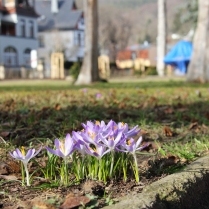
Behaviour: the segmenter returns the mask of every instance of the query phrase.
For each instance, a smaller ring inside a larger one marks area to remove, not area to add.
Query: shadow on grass
[[[194,135],[197,134],[202,133],[201,127],[204,126],[204,134],[208,134],[209,116],[209,101],[202,101],[186,105],[179,104],[173,105],[156,105],[149,107],[136,108],[132,107],[118,108],[120,107],[105,107],[100,104],[84,106],[78,106],[74,105],[63,108],[44,107],[40,110],[36,110],[31,109],[25,110],[16,110],[12,112],[1,110],[0,113],[0,134],[5,140],[9,140],[18,146],[23,145],[29,140],[37,138],[45,140],[44,139],[49,138],[51,141],[58,137],[62,137],[74,130],[81,130],[82,128],[81,123],[84,123],[88,120],[103,120],[107,122],[112,119],[117,122],[122,121],[127,123],[131,126],[140,125],[138,126],[147,129],[150,133],[158,131],[161,132],[163,126],[167,125],[174,129],[180,129],[182,132],[186,130],[191,131]]]

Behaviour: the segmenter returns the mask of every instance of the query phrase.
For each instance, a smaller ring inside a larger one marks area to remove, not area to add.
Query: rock
[[[192,163],[182,171],[165,177],[160,180],[149,185],[145,187],[141,194],[137,194],[131,193],[130,195],[120,198],[120,200],[117,204],[105,207],[103,209],[169,209],[186,209],[184,208],[193,209],[208,209],[209,205],[209,198],[208,200],[209,192],[209,156],[205,156]]]

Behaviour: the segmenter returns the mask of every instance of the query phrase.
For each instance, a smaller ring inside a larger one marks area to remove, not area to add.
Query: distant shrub
[[[81,63],[79,62],[75,62],[70,69],[70,73],[69,74],[73,77],[74,81],[77,80],[80,70],[81,66]]]
[[[147,67],[147,69],[146,69],[144,74],[147,75],[158,75],[156,67],[152,66],[151,67]]]

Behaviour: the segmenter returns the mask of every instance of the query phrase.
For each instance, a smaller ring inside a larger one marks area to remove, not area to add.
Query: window
[[[24,55],[24,65],[28,67],[30,67],[31,63],[31,57],[30,52],[31,54],[31,49],[27,48],[26,50],[25,48]]]
[[[44,47],[44,37],[43,36],[39,36],[38,38],[39,42],[39,47],[42,48]]]
[[[16,35],[15,28],[15,24],[10,23],[6,22],[2,22],[1,25],[1,34],[4,35],[11,36],[15,36]]]
[[[34,36],[34,25],[33,21],[29,21],[29,37],[33,38]]]
[[[81,46],[81,35],[82,34],[78,33],[78,38],[77,36],[78,40],[78,46]]]
[[[25,35],[25,20],[21,20],[20,23],[20,36],[25,37],[26,33]]]
[[[5,47],[4,54],[4,62],[6,66],[16,66],[17,64],[17,52],[15,48],[10,46],[6,48]]]

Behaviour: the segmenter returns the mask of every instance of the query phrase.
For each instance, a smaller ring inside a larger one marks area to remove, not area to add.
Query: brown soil
[[[0,193],[0,208],[7,209],[31,209],[35,208],[44,209],[51,209],[58,208],[60,209],[77,208],[82,204],[79,203],[84,201],[79,199],[80,198],[88,197],[87,198],[86,204],[94,208],[100,208],[118,201],[124,196],[131,192],[140,193],[145,186],[169,174],[169,168],[174,167],[174,166],[179,168],[183,166],[183,163],[179,161],[176,157],[171,156],[167,158],[161,159],[147,155],[139,155],[138,159],[141,178],[140,182],[136,183],[134,179],[128,179],[126,183],[123,180],[117,179],[112,180],[105,184],[101,182],[89,180],[86,180],[76,185],[76,184],[66,187],[42,188],[39,186],[49,183],[42,179],[33,178],[32,187],[26,187],[21,185],[20,167],[17,161],[11,161],[10,158],[0,164],[0,184],[1,188]],[[151,144],[147,151],[142,152],[146,154],[155,150]],[[33,166],[30,165],[31,171]]]

